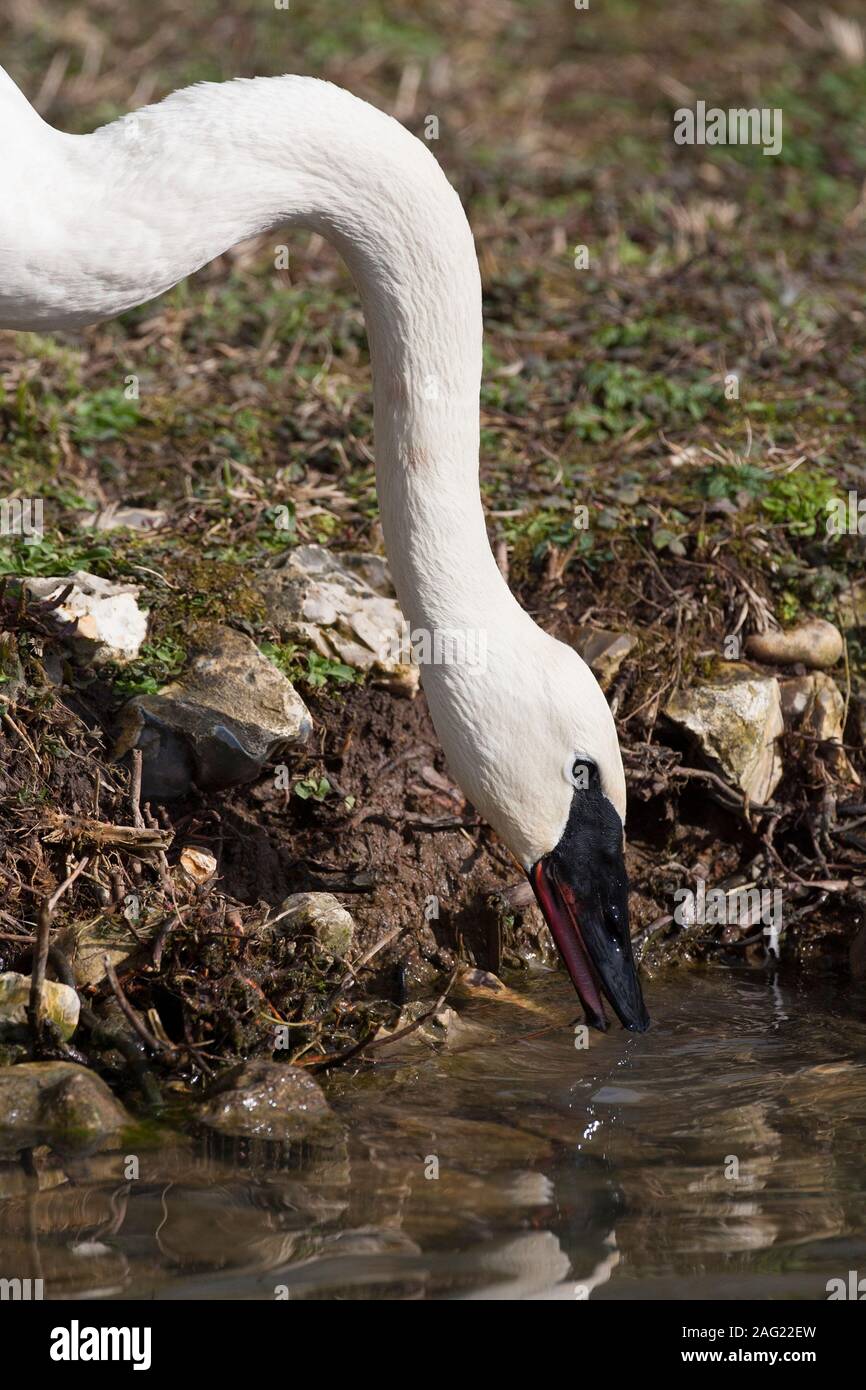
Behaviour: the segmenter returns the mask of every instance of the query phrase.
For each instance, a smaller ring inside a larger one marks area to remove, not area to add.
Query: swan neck
[[[331,241],[346,261],[362,298],[373,364],[377,477],[384,534],[399,597],[410,622],[463,621],[469,599],[488,606],[511,600],[490,553],[478,487],[479,409],[482,328],[480,279],[472,236],[459,199],[428,148],[390,117],[329,83],[307,78],[286,77],[200,84],[85,136],[66,136],[42,124],[32,143],[43,174],[32,214],[18,206],[18,225],[30,221],[20,289],[0,287],[0,324],[18,327],[69,327],[108,318],[161,293],[239,241],[289,224],[310,228]],[[0,95],[20,92],[1,74]],[[44,216],[45,198],[57,200]],[[4,229],[0,211],[0,254]]]

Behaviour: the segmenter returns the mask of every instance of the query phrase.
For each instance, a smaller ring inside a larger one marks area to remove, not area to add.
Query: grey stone
[[[832,623],[820,618],[814,618],[803,622],[788,630],[771,630],[750,635],[746,643],[746,654],[754,660],[773,665],[790,665],[801,663],[812,669],[824,669],[835,665],[843,655],[844,645],[841,633]]]
[[[97,1075],[76,1064],[52,1061],[23,1063],[0,1069],[0,1152],[9,1153],[46,1144],[58,1152],[74,1155],[85,1154],[119,1137],[123,1129],[132,1124],[131,1118]]]
[[[607,688],[612,682],[626,658],[636,646],[638,640],[633,634],[580,626],[569,635],[571,643],[596,676],[603,687]]]
[[[308,932],[328,954],[344,959],[352,944],[355,928],[354,919],[333,894],[325,892],[304,892],[291,895],[285,899],[278,910],[280,921],[276,924],[282,933],[292,935]]]
[[[27,1028],[27,1012],[31,987],[31,977],[10,971],[0,975],[0,1038],[15,1037]],[[75,1032],[79,1020],[80,1001],[76,991],[67,985],[46,979],[43,983],[42,999],[43,1013],[54,1025],[63,1040],[69,1040]]]
[[[783,715],[787,728],[804,733],[826,745],[825,757],[835,774],[847,783],[859,785],[859,778],[850,763],[842,745],[844,741],[843,728],[845,702],[841,692],[831,677],[822,671],[782,680],[780,684]]]
[[[309,1138],[333,1121],[333,1115],[318,1083],[302,1068],[266,1060],[251,1060],[227,1072],[211,1087],[198,1112],[198,1117],[204,1124],[224,1134],[287,1142]]]
[[[78,987],[83,988],[100,984],[107,977],[103,958],[107,955],[112,966],[116,968],[128,957],[138,944],[130,929],[125,915],[118,915],[82,922],[60,931],[59,945],[70,957],[75,980]]]
[[[264,766],[287,747],[304,741],[313,727],[309,712],[291,682],[261,653],[251,639],[231,629],[214,624],[200,628],[187,665],[179,678],[156,694],[136,696],[122,710],[115,756],[119,758],[136,746],[143,754],[142,796],[146,800],[165,800],[187,794],[193,785],[209,792],[256,779]]]

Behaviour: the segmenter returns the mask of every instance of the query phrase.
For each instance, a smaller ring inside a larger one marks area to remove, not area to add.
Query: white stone
[[[369,672],[374,681],[400,694],[415,695],[419,685],[419,670],[411,659],[403,615],[393,591],[385,562],[378,556],[352,553],[338,554],[313,544],[297,547],[266,587],[270,619],[286,637],[312,646],[322,657],[337,659],[360,670]]]
[[[120,663],[126,663],[136,658],[147,636],[148,612],[138,606],[139,587],[133,584],[117,583],[83,571],[77,571],[67,576],[31,578],[23,580],[23,587],[32,597],[47,601],[54,600],[67,586],[72,586],[66,598],[52,613],[50,620],[72,625],[74,630],[60,633],[79,655],[97,663],[111,660]]]
[[[717,764],[724,776],[747,795],[752,802],[763,804],[770,799],[782,776],[783,767],[777,741],[784,731],[779,684],[775,678],[758,676],[747,667],[732,663],[718,678],[674,693],[665,709],[666,716],[693,735],[707,759]]]

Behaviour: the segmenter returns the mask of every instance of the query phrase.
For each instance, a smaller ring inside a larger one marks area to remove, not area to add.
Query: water
[[[447,1052],[416,1051],[411,1059],[332,1081],[328,1090],[343,1128],[335,1143],[288,1152],[271,1146],[183,1140],[141,1155],[139,1180],[125,1183],[118,1155],[100,1155],[36,1182],[17,1169],[0,1169],[0,1271],[44,1278],[47,1297],[250,1298],[826,1298],[826,1279],[866,1268],[866,1168],[862,1156],[866,1102],[866,999],[838,980],[782,984],[760,975],[715,971],[671,973],[647,989],[654,1024],[651,1033],[594,1035],[589,1052],[574,1048],[574,999],[563,977],[543,976],[515,998],[461,1003],[462,1021]]]

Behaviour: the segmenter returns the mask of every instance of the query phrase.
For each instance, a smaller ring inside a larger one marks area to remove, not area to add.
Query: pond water
[[[663,1298],[822,1298],[828,1279],[866,1268],[866,997],[841,980],[795,981],[716,969],[670,972],[646,988],[654,1026],[647,1035],[592,1035],[589,1051],[575,1047],[573,995],[564,977],[546,973],[508,997],[460,1003],[461,1021],[447,1050],[433,1051],[416,1040],[411,1055],[328,1083],[342,1129],[330,1144],[295,1148],[185,1138],[139,1155],[139,1180],[126,1182],[118,1155],[98,1155],[39,1181],[8,1167],[0,1177],[0,1269],[45,1279],[46,1297],[267,1299],[358,1298],[574,1299]]]

